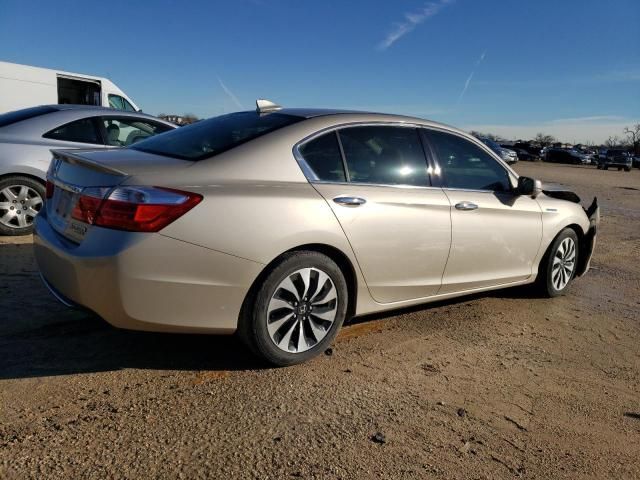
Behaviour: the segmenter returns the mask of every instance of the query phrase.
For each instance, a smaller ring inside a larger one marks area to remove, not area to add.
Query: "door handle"
[[[478,205],[474,203],[467,201],[462,201],[464,202],[457,203],[455,206],[456,209],[461,210],[466,210],[464,211],[470,210],[474,210],[478,209]]]
[[[352,196],[339,196],[332,199],[336,203],[344,206],[355,207],[365,204],[366,200],[364,198]]]

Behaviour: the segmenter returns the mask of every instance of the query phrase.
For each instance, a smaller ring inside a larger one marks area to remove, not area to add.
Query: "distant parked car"
[[[633,163],[632,158],[627,152],[621,149],[609,149],[604,157],[599,157],[597,168],[607,170],[611,167],[620,170],[630,171]]]
[[[542,148],[539,146],[532,145],[526,142],[516,142],[513,146],[515,151],[522,150],[538,158],[541,158],[541,152]]]
[[[51,160],[50,149],[62,149],[81,148],[101,149],[128,146],[148,137],[176,128],[175,124],[137,112],[123,112],[101,107],[74,105],[46,105],[0,114],[0,235],[23,235],[31,233],[34,218],[42,207],[45,196],[45,185],[46,173]]]
[[[637,155],[632,158],[632,167],[640,168],[640,155]]]
[[[509,164],[517,163],[518,159],[516,152],[512,150],[504,148],[491,139],[484,137],[478,139],[481,141],[497,154],[499,155],[502,160]]]
[[[545,161],[554,163],[577,164],[587,164],[591,162],[588,156],[577,151],[572,149],[552,148],[547,151],[545,157]]]
[[[517,155],[518,160],[529,161],[535,161],[539,159],[538,155],[535,155],[521,148],[513,148]]]

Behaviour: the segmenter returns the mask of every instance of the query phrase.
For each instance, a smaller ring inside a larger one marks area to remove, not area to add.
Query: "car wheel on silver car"
[[[576,273],[578,256],[578,239],[576,233],[570,228],[564,228],[552,243],[548,250],[541,266],[540,285],[544,293],[550,297],[555,297],[564,293],[572,281]]]
[[[31,233],[34,219],[42,207],[44,202],[45,194],[44,186],[39,182],[28,177],[16,176],[9,176],[0,181],[0,234],[5,235],[26,235]]]
[[[345,318],[347,305],[347,286],[344,276],[336,263],[328,257],[320,253],[311,251],[297,251],[283,255],[281,259],[265,278],[257,287],[256,292],[248,297],[239,331],[241,338],[255,353],[276,365],[285,366],[302,362],[316,355],[330,345]]]

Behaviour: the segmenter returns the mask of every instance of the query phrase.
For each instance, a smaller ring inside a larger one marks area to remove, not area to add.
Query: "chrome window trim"
[[[377,183],[347,182],[336,182],[320,180],[301,154],[300,149],[303,145],[323,135],[332,131],[336,133],[341,151],[342,147],[337,131],[341,129],[355,127],[378,126],[385,126],[411,128],[424,128],[424,125],[411,122],[373,121],[367,121],[365,122],[347,122],[326,127],[311,134],[297,142],[293,147],[293,155],[308,181],[311,183],[365,186],[376,187],[378,186],[391,187],[430,188],[441,188],[430,186],[419,186],[403,184],[381,184]],[[350,177],[345,164],[345,176]],[[427,159],[425,155],[425,168],[428,167]],[[340,154],[344,157],[342,150]]]

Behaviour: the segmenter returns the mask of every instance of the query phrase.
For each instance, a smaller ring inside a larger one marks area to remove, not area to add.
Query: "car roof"
[[[5,126],[0,129],[0,135],[8,135],[12,137],[41,137],[44,133],[67,123],[84,118],[99,116],[132,117],[140,119],[146,119],[172,127],[177,129],[177,125],[162,119],[140,112],[133,112],[125,111],[104,107],[87,105],[54,104],[50,105],[41,105],[52,109],[52,111],[40,115],[15,122]]]

